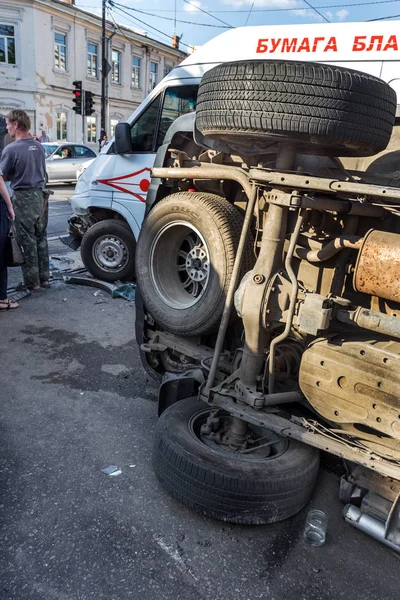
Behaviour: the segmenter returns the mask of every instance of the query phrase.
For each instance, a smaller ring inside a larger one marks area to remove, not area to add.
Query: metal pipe
[[[387,214],[384,208],[378,206],[360,202],[340,199],[336,198],[337,197],[330,198],[318,196],[311,196],[303,195],[301,201],[301,207],[319,211],[361,216],[379,218]]]
[[[331,258],[345,248],[350,249],[360,249],[363,239],[361,236],[350,235],[338,237],[330,241],[329,243],[319,250],[309,250],[305,248],[297,248],[295,252],[295,256],[300,259],[304,259],[310,262],[317,262],[315,263],[323,262]]]
[[[343,514],[345,521],[354,527],[368,534],[375,539],[386,545],[393,550],[400,553],[400,546],[397,545],[389,541],[385,536],[385,523],[376,519],[369,515],[365,514],[357,507],[348,503],[343,510]]]
[[[247,238],[254,211],[255,204],[257,196],[257,190],[256,186],[252,186],[252,190],[247,205],[245,216],[237,250],[231,278],[225,302],[224,308],[219,328],[213,356],[204,392],[204,394],[208,394],[214,383],[220,357],[226,332],[229,322],[235,291],[237,287],[239,274],[242,261],[243,253]]]
[[[289,403],[298,402],[302,401],[305,398],[301,391],[292,391],[290,392],[269,393],[265,396],[264,407],[268,406],[272,406]]]
[[[358,307],[354,310],[339,309],[336,313],[336,319],[341,322],[350,325],[355,325],[361,328],[376,332],[396,338],[400,338],[400,319],[380,312],[367,309],[360,307]]]
[[[274,171],[270,171],[254,168],[250,169],[249,174],[250,178],[255,181],[267,183],[272,186],[287,187],[294,189],[306,189],[324,191],[331,193],[342,194],[354,194],[356,197],[361,195],[385,198],[386,201],[391,202],[395,205],[400,203],[400,187],[381,186],[376,184],[367,184],[356,182],[343,181],[336,179],[323,177],[303,175],[299,175],[288,172],[284,174],[278,171],[279,168],[277,164]],[[288,171],[291,168],[279,167]]]
[[[179,168],[153,168],[151,171],[151,177],[165,179],[187,179],[191,180],[198,179],[226,179],[235,181],[242,186],[248,198],[250,198],[252,191],[252,185],[250,182],[248,173],[241,168],[235,167],[208,164],[205,166],[198,166]]]
[[[288,311],[284,331],[278,336],[273,339],[270,345],[269,360],[268,366],[269,370],[268,389],[269,394],[273,394],[274,390],[274,377],[275,355],[277,344],[286,339],[290,332],[297,300],[298,290],[298,281],[296,275],[293,270],[292,264],[292,260],[300,232],[301,227],[303,223],[305,212],[304,210],[300,210],[298,214],[294,230],[291,237],[289,246],[285,261],[285,268],[291,283],[291,291]]]

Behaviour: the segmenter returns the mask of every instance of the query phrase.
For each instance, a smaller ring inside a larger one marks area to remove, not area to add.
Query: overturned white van
[[[244,27],[230,30],[212,39],[170,72],[129,118],[130,144],[118,144],[118,132],[79,179],[71,203],[74,214],[70,221],[70,242],[76,249],[80,244],[83,262],[93,276],[107,281],[134,278],[134,257],[136,242],[144,215],[147,192],[150,184],[150,172],[157,150],[162,144],[168,129],[177,117],[195,111],[198,86],[204,73],[219,63],[243,60],[288,60],[309,61],[347,67],[375,75],[390,84],[400,96],[400,21],[382,22],[269,26]],[[381,169],[394,171],[399,160],[395,151],[400,148],[397,122],[390,145],[385,151]],[[379,156],[348,160],[353,168],[366,169],[371,162],[375,161]]]

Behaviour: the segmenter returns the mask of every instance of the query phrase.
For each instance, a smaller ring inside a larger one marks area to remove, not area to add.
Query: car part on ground
[[[86,267],[93,277],[109,282],[113,282],[119,280],[134,279],[135,250],[135,241],[129,226],[124,222],[117,219],[108,219],[99,222],[90,227],[84,234],[81,245],[81,253],[82,259]]]
[[[281,73],[323,73],[323,87],[328,87],[327,68],[268,62],[259,71],[262,75],[269,70],[277,74],[273,108],[278,113],[259,140],[272,140],[277,154],[275,166],[271,167],[270,146],[264,145],[265,155],[241,154],[236,162],[224,149],[203,151],[192,159],[193,153],[175,152],[173,167],[154,168],[151,175],[159,180],[162,193],[201,188],[203,194],[219,185],[232,205],[236,202],[238,186],[246,197],[241,207],[253,233],[256,262],[239,282],[236,276],[246,245],[239,243],[216,336],[205,332],[183,338],[167,321],[161,322],[143,293],[144,310],[140,306],[142,359],[160,375],[172,372],[176,379],[164,387],[163,409],[155,446],[155,470],[168,491],[195,509],[206,505],[208,515],[226,519],[210,508],[210,490],[197,482],[196,470],[215,473],[227,446],[246,453],[254,432],[263,429],[267,438],[274,435],[301,442],[346,460],[349,478],[357,468],[376,475],[386,482],[381,491],[383,499],[393,501],[391,494],[400,489],[400,397],[396,390],[397,339],[400,333],[394,319],[400,312],[395,278],[386,277],[385,265],[393,269],[394,249],[400,245],[400,188],[398,178],[387,173],[383,176],[346,171],[337,160],[337,168],[321,175],[298,171],[298,153],[307,151],[307,139],[316,154],[357,147],[361,154],[371,153],[388,142],[387,129],[382,138],[369,130],[366,137],[343,125],[351,120],[356,101],[376,109],[370,111],[371,120],[384,118],[376,112],[387,111],[387,123],[393,123],[395,109],[392,92],[382,82],[372,85],[372,97],[365,88],[365,79],[344,69],[329,67],[337,79],[356,85],[361,81],[364,97],[345,90],[339,116],[330,113],[330,126],[321,123],[308,139],[310,114],[316,116],[312,104],[295,106],[308,135],[299,135],[300,126],[276,140],[274,134],[281,136],[280,108],[294,88],[283,93]],[[216,102],[203,116],[220,119],[219,130],[202,129],[228,144],[242,140],[242,121],[234,102],[230,105],[232,118],[229,122],[225,91],[236,88],[234,80],[214,89]],[[193,425],[198,417],[183,412],[192,401],[181,398],[184,389],[197,390],[209,415],[197,430]],[[236,311],[243,320],[230,328],[234,291]],[[245,84],[250,92],[259,86],[252,70]],[[372,230],[381,229],[382,252],[371,252],[381,238]],[[379,258],[379,267],[372,270],[369,260],[372,254]],[[227,471],[234,480],[235,464],[223,462]],[[376,98],[376,91],[389,99],[384,107]],[[163,277],[167,281],[176,265],[171,263]],[[147,242],[149,249],[157,238],[156,229]],[[174,449],[184,436],[185,451]],[[399,527],[400,515],[394,514],[394,528]],[[166,433],[168,417],[172,415],[173,423]],[[254,144],[258,130],[249,131]],[[208,447],[212,442],[218,461]],[[292,95],[289,103],[293,112],[295,103]],[[203,296],[199,297],[197,309],[201,308]],[[243,225],[241,241],[247,236]],[[229,504],[231,487],[225,497]],[[185,485],[179,489],[180,475]],[[254,479],[263,481],[261,472]],[[366,491],[374,487],[367,482]]]

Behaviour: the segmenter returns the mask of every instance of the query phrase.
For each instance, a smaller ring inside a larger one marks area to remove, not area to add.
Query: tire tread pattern
[[[196,125],[203,134],[212,137],[224,136],[225,141],[229,137],[236,146],[241,143],[241,137],[247,136],[247,143],[253,138],[277,136],[289,136],[293,139],[323,148],[342,156],[351,155],[367,156],[385,149],[390,139],[396,111],[396,94],[389,85],[374,76],[348,69],[313,63],[301,63],[278,61],[244,61],[236,63],[221,64],[204,74],[199,90],[196,112]]]

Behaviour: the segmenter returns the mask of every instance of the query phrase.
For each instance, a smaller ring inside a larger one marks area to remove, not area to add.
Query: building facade
[[[100,130],[101,64],[101,19],[74,6],[73,0],[0,0],[0,114],[5,114],[14,108],[23,109],[30,115],[32,122],[32,132],[46,131],[51,140],[64,140],[84,142],[97,146]],[[186,54],[178,49],[148,38],[145,34],[124,26],[107,22],[106,30],[107,42],[107,59],[111,69],[107,77],[106,132],[111,136],[117,123],[126,119],[142,101],[164,75],[185,58]],[[73,90],[75,81],[82,81],[82,89],[94,93],[94,113],[89,117],[82,117],[73,111]]]

